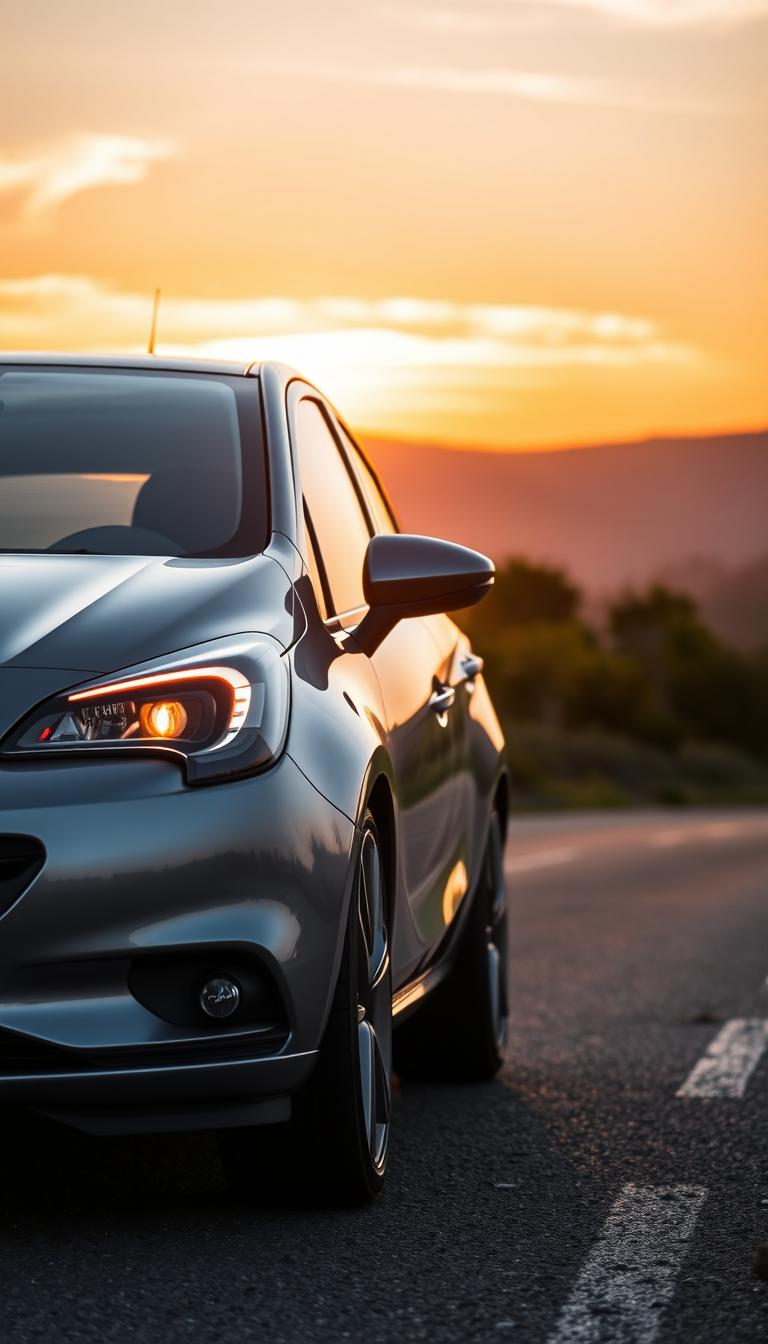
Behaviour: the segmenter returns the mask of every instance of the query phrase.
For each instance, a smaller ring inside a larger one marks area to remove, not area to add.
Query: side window
[[[302,489],[328,582],[335,613],[347,612],[364,605],[362,582],[364,558],[370,536],[369,528],[350,473],[319,404],[309,399],[299,401],[296,413],[296,432]]]
[[[398,530],[395,521],[373,473],[354,442],[342,426],[337,426],[348,453],[358,475],[377,533],[393,533]]]

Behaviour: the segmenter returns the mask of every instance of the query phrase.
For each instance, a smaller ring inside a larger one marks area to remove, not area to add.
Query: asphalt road
[[[88,1140],[46,1127],[6,1133],[0,1192],[0,1335],[3,1341],[171,1341],[510,1340],[546,1344],[761,1341],[768,1339],[768,1283],[752,1276],[753,1247],[768,1237],[768,813],[668,814],[521,821],[514,823],[507,859],[512,920],[511,975],[513,1011],[507,1065],[495,1083],[463,1089],[404,1087],[398,1091],[388,1189],[375,1207],[351,1214],[288,1207],[244,1209],[227,1196],[210,1137]]]

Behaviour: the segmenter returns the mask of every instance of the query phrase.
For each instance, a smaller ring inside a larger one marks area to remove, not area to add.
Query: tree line
[[[696,744],[709,744],[768,765],[768,650],[747,651],[731,646],[709,629],[692,598],[658,583],[619,594],[595,620],[586,618],[584,595],[565,570],[515,557],[499,570],[493,592],[483,604],[465,613],[463,623],[486,662],[487,678],[508,737],[523,726],[536,727],[551,738],[588,733],[607,735],[675,756]]]

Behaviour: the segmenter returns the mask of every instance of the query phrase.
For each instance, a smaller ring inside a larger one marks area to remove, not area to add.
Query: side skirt
[[[451,971],[466,920],[477,893],[477,887],[463,901],[452,923],[449,927],[430,965],[393,993],[392,1000],[393,1025],[397,1026],[408,1017],[427,996],[432,993]]]

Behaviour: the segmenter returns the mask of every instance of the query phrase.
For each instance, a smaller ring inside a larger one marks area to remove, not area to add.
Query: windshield
[[[64,368],[11,368],[0,369],[0,550],[163,555],[225,555],[254,553],[263,548],[266,530],[265,472],[260,442],[258,384],[252,379],[199,374]],[[243,471],[244,446],[260,464],[259,472]],[[249,481],[248,500],[244,499],[244,480]]]

